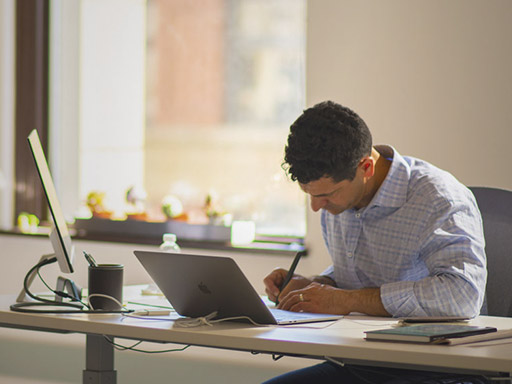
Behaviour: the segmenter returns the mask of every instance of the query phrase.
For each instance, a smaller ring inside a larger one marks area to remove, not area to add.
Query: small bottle
[[[176,235],[171,233],[165,233],[163,236],[163,242],[160,246],[160,250],[164,252],[177,253],[179,253],[181,250],[179,246],[176,242]]]
[[[175,253],[180,253],[181,250],[179,246],[176,242],[176,235],[171,233],[165,233],[163,236],[163,242],[159,247],[160,251],[164,252]],[[141,292],[143,296],[144,295],[159,295],[159,296],[163,295],[161,291],[156,284],[150,283],[147,287],[143,288]]]

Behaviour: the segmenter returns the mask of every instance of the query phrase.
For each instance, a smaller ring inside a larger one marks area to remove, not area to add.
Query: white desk
[[[151,321],[124,317],[120,315],[75,315],[29,314],[9,311],[9,305],[15,301],[15,295],[1,295],[0,300],[0,326],[54,332],[82,333],[87,335],[86,368],[84,372],[84,383],[116,382],[113,348],[101,335],[108,335],[119,338],[193,345],[283,355],[300,356],[322,359],[326,356],[347,363],[423,369],[456,372],[471,372],[488,374],[503,373],[512,374],[512,339],[496,341],[490,345],[444,346],[378,342],[368,342],[363,339],[365,330],[384,328],[395,322],[389,319],[360,316],[348,316],[326,328],[327,323],[306,326],[270,327],[256,327],[246,324],[230,322],[196,328],[179,328],[169,321]],[[488,325],[503,329],[512,329],[512,318],[481,317],[472,321],[472,324]]]

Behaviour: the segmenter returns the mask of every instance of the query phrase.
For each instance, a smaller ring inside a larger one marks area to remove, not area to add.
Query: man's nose
[[[314,197],[310,197],[310,201],[311,207],[314,212],[316,212],[325,206],[327,201],[326,200],[326,199]]]

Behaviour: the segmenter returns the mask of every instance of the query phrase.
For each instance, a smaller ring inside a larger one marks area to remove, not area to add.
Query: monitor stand
[[[75,300],[79,302],[82,298],[82,290],[70,279],[59,276],[57,280],[56,291],[61,292],[65,292]],[[64,298],[60,295],[56,294],[54,299],[58,302],[62,302]]]
[[[77,300],[81,300],[81,289],[70,279],[59,276],[57,280],[56,291],[66,292],[70,296]],[[28,296],[24,285],[16,300],[18,303],[22,302],[26,302],[31,300]],[[34,269],[30,274],[27,279],[27,288],[30,287],[36,275],[37,275],[38,269]],[[48,254],[42,256],[37,264],[40,264],[52,258],[55,258],[55,254]],[[56,294],[55,297],[55,301],[59,302],[63,302],[63,297]]]

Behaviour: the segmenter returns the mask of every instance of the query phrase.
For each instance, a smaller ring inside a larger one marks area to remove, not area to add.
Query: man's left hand
[[[344,312],[337,303],[337,296],[343,293],[343,291],[331,286],[314,282],[302,289],[292,291],[282,298],[280,298],[279,309],[287,310],[297,312],[327,313],[336,314],[347,314],[348,307]]]
[[[379,288],[366,288],[355,290],[347,290],[338,288],[325,284],[314,282],[304,288],[291,291],[282,298],[277,308],[292,311],[346,315],[352,312],[357,312],[375,316],[391,316],[384,307],[381,300]]]

